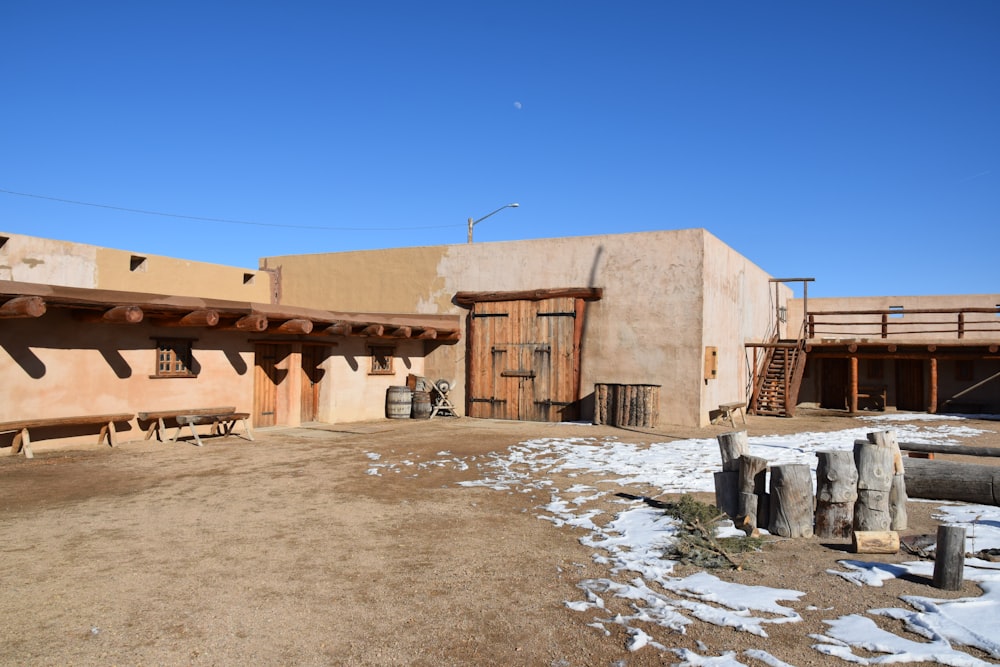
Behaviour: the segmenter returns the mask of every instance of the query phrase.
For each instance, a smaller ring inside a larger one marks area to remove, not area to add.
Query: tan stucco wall
[[[269,275],[262,271],[105,248],[89,245],[0,232],[0,238],[7,239],[0,247],[0,279],[41,284],[186,296],[267,303],[272,302]]]
[[[702,229],[639,233],[262,258],[261,267],[279,271],[282,302],[332,310],[389,312],[468,313],[451,302],[457,291],[507,291],[567,287],[602,287],[605,296],[587,307],[581,380],[583,397],[592,393],[595,382],[661,384],[661,421],[673,423],[704,424],[708,417],[707,402],[737,400],[742,394],[739,364],[744,339],[765,334],[755,331],[768,298],[768,276]],[[466,341],[453,345],[440,345],[427,355],[426,375],[457,379],[459,384],[451,397],[464,406]],[[724,388],[703,390],[703,352],[706,344],[718,345],[730,372]],[[703,317],[725,311],[733,323],[725,335],[712,335],[710,344],[703,332]],[[740,314],[741,298],[752,298],[753,307]],[[710,244],[713,260],[706,266],[706,244]],[[706,309],[706,288],[709,283],[712,302]]]
[[[253,400],[253,348],[241,337],[205,330],[182,333],[177,329],[165,329],[144,325],[82,325],[65,310],[52,309],[41,318],[5,320],[0,328],[0,374],[5,384],[4,400],[0,402],[0,421],[92,415],[199,407],[232,406],[241,411],[250,411]],[[158,337],[195,337],[193,356],[201,371],[198,378],[150,378],[155,372],[156,353],[154,339]],[[120,430],[119,437],[123,440],[142,438],[134,419],[129,428]],[[58,444],[96,441],[95,435],[58,438]],[[13,434],[5,434],[0,442],[7,446]]]
[[[704,287],[705,291],[703,340],[700,372],[704,373],[705,353],[710,346],[718,349],[718,373],[716,379],[704,381],[701,397],[703,407],[702,424],[707,423],[707,412],[724,403],[748,400],[749,370],[745,342],[763,342],[766,333],[775,324],[778,305],[786,305],[793,292],[788,286],[770,283],[768,274],[714,236],[705,232],[705,247]]]

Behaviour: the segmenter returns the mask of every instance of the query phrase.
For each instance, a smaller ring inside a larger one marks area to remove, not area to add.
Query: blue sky
[[[466,242],[466,223],[510,202],[520,203],[476,225],[476,242],[704,227],[776,277],[815,277],[809,296],[1000,293],[997,247],[1000,210],[1000,1],[921,1],[519,2],[59,2],[8,0],[0,5],[0,230],[254,268],[260,256]]]

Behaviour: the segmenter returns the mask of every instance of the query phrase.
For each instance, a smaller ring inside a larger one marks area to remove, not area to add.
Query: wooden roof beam
[[[137,324],[142,322],[144,318],[143,310],[139,306],[133,305],[118,305],[100,313],[96,312],[84,312],[77,315],[77,317],[80,321],[94,323],[131,324]]]
[[[308,319],[301,319],[297,318],[288,320],[275,327],[268,330],[269,333],[290,334],[308,334],[312,332],[313,328],[313,322]]]
[[[174,327],[213,327],[217,326],[220,320],[220,313],[216,310],[210,309],[194,310],[179,317],[172,318],[165,316],[161,317],[157,316],[151,316],[157,326]]]
[[[47,309],[44,299],[37,296],[19,296],[8,300],[0,306],[0,318],[8,319],[11,318],[35,318],[43,316]]]

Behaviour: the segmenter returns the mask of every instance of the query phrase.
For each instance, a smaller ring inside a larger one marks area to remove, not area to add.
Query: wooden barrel
[[[426,391],[414,391],[412,394],[412,418],[417,419],[429,419],[432,411],[430,393]]]
[[[394,419],[406,419],[410,418],[412,402],[412,397],[410,389],[405,386],[390,386],[387,391],[385,412],[387,418]]]

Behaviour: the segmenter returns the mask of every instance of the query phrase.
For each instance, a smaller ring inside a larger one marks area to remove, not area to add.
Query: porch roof
[[[261,335],[357,336],[375,338],[456,341],[460,338],[460,315],[446,315],[340,312],[292,306],[171,295],[60,286],[0,280],[0,319],[41,317],[51,308],[69,309],[81,321],[114,324],[134,324],[147,320],[159,326],[209,328],[217,330],[236,330]]]

